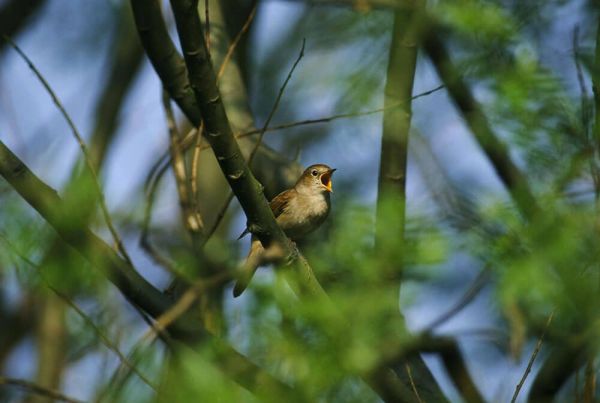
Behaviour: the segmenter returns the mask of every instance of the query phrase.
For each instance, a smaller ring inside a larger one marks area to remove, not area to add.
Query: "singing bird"
[[[328,216],[330,208],[330,194],[332,190],[332,175],[336,170],[324,164],[316,164],[308,167],[299,178],[293,188],[283,191],[272,199],[270,206],[278,224],[289,238],[293,241],[297,241],[318,228]],[[249,253],[239,272],[238,278],[233,290],[234,297],[238,296],[245,290],[258,267],[264,260],[265,251],[259,239],[253,235],[251,241],[251,245]],[[250,232],[247,228],[238,239],[240,239]]]

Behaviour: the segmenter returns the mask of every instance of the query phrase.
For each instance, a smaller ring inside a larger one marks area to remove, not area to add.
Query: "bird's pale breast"
[[[330,202],[328,196],[321,193],[317,194],[297,194],[297,197],[291,198],[288,205],[285,210],[277,219],[278,224],[282,227],[287,236],[294,240],[299,239],[318,228],[326,218],[329,212]]]

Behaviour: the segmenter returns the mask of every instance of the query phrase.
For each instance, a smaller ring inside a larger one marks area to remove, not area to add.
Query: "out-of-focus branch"
[[[452,341],[439,352],[442,358],[442,361],[448,374],[466,402],[475,403],[483,403],[485,400],[478,390],[469,373],[461,353],[455,341]]]
[[[39,320],[39,308],[36,303],[34,297],[25,292],[17,306],[13,307],[9,310],[4,303],[0,303],[0,328],[6,329],[10,328],[11,332],[0,332],[0,368],[4,367],[5,360],[8,358],[12,350],[29,332],[33,328],[35,323]],[[0,233],[0,241],[5,239]]]
[[[376,249],[381,253],[392,250],[402,250],[404,241],[406,193],[406,167],[408,151],[408,140],[411,122],[411,103],[418,48],[423,27],[425,2],[417,2],[415,9],[405,10],[397,10],[394,14],[394,24],[387,71],[384,100],[383,130],[379,174],[376,225]],[[410,401],[435,401],[444,400],[443,394],[429,370],[417,353],[407,357],[403,355],[397,360],[388,362],[405,389],[418,391],[410,395]],[[386,288],[390,294],[385,300],[390,302],[387,308],[391,319],[399,330],[407,328],[398,303],[398,296],[400,292],[403,262],[401,257],[383,263],[379,269],[382,282],[394,282],[395,286]],[[384,366],[374,371],[378,378],[384,375]],[[412,376],[408,377],[407,366]]]
[[[105,335],[103,330],[98,326],[94,322],[82,309],[69,298],[53,287],[51,287],[52,291],[78,314],[87,325],[91,327],[104,345],[118,357],[121,364],[137,375],[140,379],[154,391],[158,390],[157,386],[136,367],[119,349],[119,348],[116,344],[112,342],[109,336]]]
[[[119,121],[119,114],[121,110],[126,96],[140,68],[143,58],[143,49],[135,35],[135,26],[133,22],[130,7],[125,3],[119,10],[118,26],[114,34],[111,55],[111,65],[107,74],[103,90],[96,102],[94,113],[95,125],[90,138],[90,154],[93,166],[99,168],[114,137]]]
[[[0,36],[5,35],[11,37],[15,36],[29,20],[31,16],[35,14],[45,2],[45,0],[9,0],[0,10]],[[0,53],[5,46],[5,42],[0,42]]]
[[[597,19],[596,46],[593,65],[591,74],[592,78],[592,84],[594,104],[594,121],[592,129],[592,149],[595,150],[594,155],[596,160],[591,162],[591,171],[594,184],[596,200],[600,200],[600,174],[598,164],[598,159],[600,156],[600,77],[600,15]]]
[[[411,99],[416,67],[417,53],[421,20],[420,13],[409,11],[397,11],[394,15],[394,26],[388,64],[384,98],[384,108],[393,105],[401,105],[386,110],[383,115],[383,129],[378,186],[377,219],[377,239],[378,247],[382,247],[385,239],[391,236],[396,244],[402,246],[404,235],[404,228],[406,195],[405,191],[406,177],[406,166],[408,147],[408,138],[411,121]],[[383,228],[393,227],[397,229],[397,233],[393,235],[384,232]],[[394,203],[394,209],[385,209],[385,204],[393,199]],[[389,227],[383,224],[393,222]]]
[[[228,48],[226,53],[217,73],[217,82],[219,81],[223,74],[239,43],[243,36],[248,30],[253,20],[257,10],[258,5],[259,4],[255,3],[244,24]]]
[[[40,319],[36,324],[35,334],[36,338],[37,356],[37,365],[35,379],[36,384],[52,390],[56,390],[60,389],[62,374],[66,366],[67,342],[67,329],[64,321],[65,311],[65,307],[55,295],[49,294],[42,297],[41,301],[42,305],[40,315]],[[48,397],[35,394],[30,396],[27,400],[27,403],[52,403]]]
[[[70,403],[84,403],[80,400],[78,400],[65,395],[55,390],[43,387],[34,383],[20,379],[9,378],[0,376],[0,385],[8,385],[12,386],[19,387],[29,392],[49,398],[55,401],[62,401]]]
[[[157,290],[134,270],[132,266],[122,259],[107,245],[87,228],[73,226],[70,218],[70,210],[65,210],[63,202],[55,191],[34,175],[4,144],[0,141],[0,176],[4,177],[12,186],[58,233],[65,241],[98,268],[106,272],[109,278],[133,304],[142,308],[152,315],[157,316],[167,309],[170,304],[169,300]]]
[[[509,191],[517,207],[525,218],[530,219],[539,209],[537,202],[524,175],[511,159],[509,151],[505,144],[501,142],[489,123],[479,104],[462,78],[460,73],[454,66],[444,44],[435,30],[429,30],[424,41],[424,47],[448,93],[493,166],[500,179]]]
[[[453,317],[461,311],[471,302],[472,302],[482,289],[488,284],[488,280],[490,276],[490,267],[486,266],[477,276],[473,282],[469,286],[465,292],[457,302],[446,311],[435,319],[425,328],[425,332],[429,333]]]

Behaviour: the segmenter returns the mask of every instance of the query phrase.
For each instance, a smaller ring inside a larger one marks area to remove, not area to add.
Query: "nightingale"
[[[271,200],[270,207],[278,224],[289,238],[293,241],[297,241],[318,228],[328,216],[330,208],[330,194],[332,190],[332,175],[336,170],[324,164],[315,164],[306,168],[293,187],[280,193]],[[238,296],[245,290],[257,269],[266,259],[266,252],[258,238],[253,235],[251,241],[250,251],[238,274],[238,278],[233,290],[234,297]],[[250,232],[247,228],[237,239],[240,239]]]

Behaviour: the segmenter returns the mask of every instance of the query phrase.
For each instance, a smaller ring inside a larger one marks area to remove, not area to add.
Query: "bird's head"
[[[324,164],[316,164],[308,167],[303,173],[296,184],[296,190],[305,190],[310,189],[311,191],[332,192],[332,175],[336,170]]]

